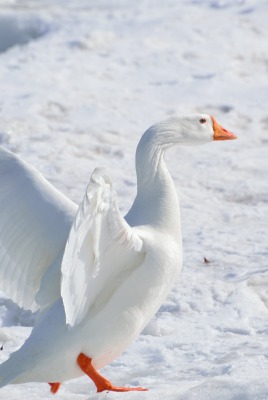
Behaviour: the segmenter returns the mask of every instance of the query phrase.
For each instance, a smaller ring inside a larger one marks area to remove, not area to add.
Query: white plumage
[[[121,354],[142,330],[164,301],[182,266],[182,253],[179,208],[175,187],[164,161],[164,153],[168,148],[177,144],[195,145],[217,140],[235,139],[234,135],[220,127],[211,116],[201,114],[178,118],[174,117],[152,126],[142,137],[136,151],[137,195],[128,214],[123,218],[119,211],[116,196],[111,180],[102,169],[97,169],[93,173],[84,198],[79,208],[48,183],[38,172],[5,149],[0,149],[0,273],[2,286],[10,297],[21,306],[33,310],[40,308],[41,314],[30,336],[22,347],[0,366],[0,385],[30,381],[52,382],[52,390],[58,390],[53,382],[62,382],[87,373],[94,381],[98,390],[129,390],[124,388],[116,388],[96,372]]]
[[[77,206],[58,191],[36,170],[6,149],[0,148],[0,266],[0,275],[1,287],[13,300],[26,309],[36,310],[38,306],[35,297],[40,285],[43,274],[50,269],[57,256],[62,256],[69,231],[76,213]],[[60,291],[59,284],[57,290],[58,298]]]
[[[143,246],[142,240],[126,222],[120,213],[118,208],[116,194],[113,189],[111,180],[105,174],[104,170],[98,169],[93,172],[83,201],[80,206],[70,232],[63,259],[61,269],[62,275],[61,292],[66,312],[66,322],[72,326],[79,324],[85,316],[99,294],[106,290],[107,281],[119,278],[122,269],[126,274],[127,270],[115,257],[115,264],[111,266],[111,262],[117,254],[119,258],[129,257],[133,262],[138,258]]]

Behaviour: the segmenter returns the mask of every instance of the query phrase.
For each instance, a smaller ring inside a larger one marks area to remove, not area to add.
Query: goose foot
[[[77,359],[77,362],[79,366],[85,374],[89,376],[90,379],[95,383],[97,390],[97,392],[108,391],[122,392],[135,391],[146,391],[149,390],[141,387],[130,388],[128,387],[121,387],[115,386],[108,380],[98,373],[98,371],[92,366],[91,359],[82,353],[80,353]]]
[[[49,383],[49,384],[51,387],[51,392],[54,394],[56,394],[61,384],[62,383],[56,382],[52,383]]]

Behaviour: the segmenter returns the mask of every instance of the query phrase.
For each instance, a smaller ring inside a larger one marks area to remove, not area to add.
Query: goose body
[[[56,392],[61,382],[78,377],[85,373],[95,382],[98,391],[107,390],[144,390],[140,388],[117,388],[96,371],[117,358],[139,334],[162,304],[181,270],[182,264],[182,251],[179,206],[175,187],[165,164],[164,157],[166,149],[177,144],[201,144],[215,140],[235,139],[234,135],[220,127],[212,117],[203,114],[184,117],[173,117],[148,129],[142,137],[136,151],[137,195],[128,214],[123,219],[118,208],[116,194],[110,179],[103,170],[97,169],[93,173],[84,198],[79,208],[54,189],[41,175],[10,152],[0,149],[0,180],[2,184],[0,191],[1,209],[6,208],[0,215],[0,221],[3,231],[0,235],[0,255],[2,259],[0,274],[10,296],[22,306],[41,310],[40,316],[29,337],[20,349],[11,355],[9,359],[0,366],[0,386],[31,381],[50,382],[52,391]]]

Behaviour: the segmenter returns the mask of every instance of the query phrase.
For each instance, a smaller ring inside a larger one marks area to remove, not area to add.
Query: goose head
[[[216,122],[215,118],[205,114],[197,114],[179,117],[175,116],[153,125],[143,134],[138,145],[136,153],[137,195],[133,205],[127,216],[130,220],[134,216],[135,222],[139,214],[141,217],[141,224],[147,223],[150,224],[156,218],[159,223],[161,223],[161,217],[165,216],[163,224],[165,225],[166,215],[163,210],[169,210],[170,222],[170,226],[175,226],[174,230],[176,230],[177,223],[173,224],[174,215],[178,214],[178,204],[176,191],[172,180],[164,161],[164,155],[166,150],[171,147],[177,145],[201,145],[216,140],[227,140],[236,139],[235,135],[229,131],[223,128]],[[140,210],[145,210],[144,214]]]
[[[164,150],[177,144],[186,145],[200,145],[216,140],[232,140],[237,138],[233,133],[225,129],[217,123],[214,117],[206,114],[195,114],[186,116],[178,117],[177,116],[171,117],[150,127],[145,133],[143,137],[143,145],[147,143],[154,147],[157,147]]]

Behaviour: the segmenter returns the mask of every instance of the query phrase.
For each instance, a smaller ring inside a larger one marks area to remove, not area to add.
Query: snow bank
[[[48,26],[43,20],[38,17],[34,16],[21,16],[10,14],[0,15],[0,52],[3,52],[14,46],[19,45],[23,45],[44,35],[48,30]]]
[[[267,382],[259,383],[261,382],[253,382],[249,385],[242,385],[238,382],[234,382],[226,380],[216,380],[214,381],[209,381],[201,384],[189,390],[184,394],[182,396],[174,397],[174,400],[222,400],[226,399],[231,400],[251,400],[255,399],[264,400],[267,398],[268,386]]]

